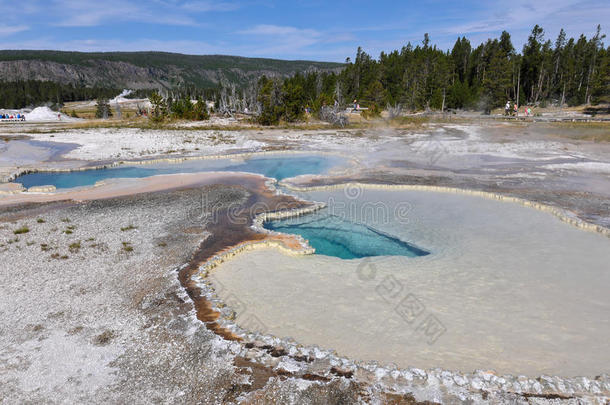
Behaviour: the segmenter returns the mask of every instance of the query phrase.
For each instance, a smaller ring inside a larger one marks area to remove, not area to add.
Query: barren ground
[[[197,403],[243,402],[248,403],[324,403],[381,402],[410,403],[416,401],[546,403],[606,403],[610,390],[608,375],[567,381],[552,377],[509,377],[482,370],[465,375],[436,370],[401,370],[353,364],[317,348],[309,348],[260,336],[249,343],[224,341],[195,319],[192,303],[177,281],[177,269],[189,260],[207,234],[203,221],[194,225],[189,211],[204,192],[220,206],[244,199],[245,191],[238,184],[210,186],[81,202],[67,201],[5,205],[0,210],[0,403]],[[250,128],[241,131],[183,128],[173,130],[133,129],[77,129],[51,125],[5,126],[1,127],[0,168],[3,179],[27,169],[83,167],[115,161],[289,149],[341,153],[359,162],[348,171],[290,181],[302,185],[332,184],[350,180],[376,183],[429,184],[483,190],[521,197],[572,210],[582,219],[608,228],[610,221],[610,145],[605,140],[610,129],[606,125],[476,122],[426,124],[403,128],[264,130]],[[58,156],[53,146],[29,141],[70,143]],[[0,183],[0,192],[11,188]],[[16,195],[28,199],[29,192]]]

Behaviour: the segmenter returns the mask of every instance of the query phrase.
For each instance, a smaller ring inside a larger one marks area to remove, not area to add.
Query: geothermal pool
[[[140,178],[166,174],[189,173],[216,171],[227,171],[255,173],[280,180],[306,174],[324,174],[334,167],[343,165],[347,162],[343,158],[325,155],[303,155],[254,156],[249,158],[227,159],[201,159],[185,161],[180,163],[133,165],[126,164],[119,167],[66,172],[40,172],[27,174],[14,179],[27,188],[34,186],[52,185],[59,189],[93,185],[98,181],[114,178]]]
[[[396,364],[401,367],[442,368],[467,372],[477,369],[494,370],[500,373],[532,375],[591,376],[610,372],[610,294],[610,239],[600,234],[582,230],[561,221],[553,215],[517,204],[470,195],[427,191],[384,191],[365,189],[355,197],[342,191],[303,193],[304,198],[328,203],[328,212],[349,229],[355,223],[389,237],[426,251],[427,255],[408,254],[371,257],[355,257],[323,253],[300,257],[288,256],[274,249],[248,251],[217,267],[210,276],[221,298],[238,297],[240,304],[236,322],[250,323],[254,316],[262,331],[280,337],[292,337],[301,343],[335,349],[339,354],[356,359]],[[312,239],[318,238],[327,224],[305,216],[297,220],[272,224],[277,229],[298,233],[299,224],[314,223],[310,230]],[[321,236],[335,242],[336,233]]]
[[[427,255],[429,252],[363,224],[347,220],[338,216],[329,214],[327,209],[319,212],[303,217],[268,222],[263,225],[266,229],[283,233],[299,235],[306,239],[311,247],[315,248],[317,254],[337,257],[343,259],[351,259],[380,256],[397,256],[414,257]]]

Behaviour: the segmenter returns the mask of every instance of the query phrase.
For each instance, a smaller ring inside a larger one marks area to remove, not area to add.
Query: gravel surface
[[[114,403],[183,402],[214,402],[222,398],[231,384],[238,381],[223,343],[192,317],[192,306],[177,282],[176,267],[184,263],[204,237],[203,228],[192,225],[187,214],[192,202],[201,194],[197,191],[183,191],[79,204],[36,205],[1,211],[0,234],[0,288],[3,299],[0,303],[0,403],[10,404],[23,402],[52,403],[110,402]],[[241,196],[227,188],[216,187],[203,190],[220,206]]]

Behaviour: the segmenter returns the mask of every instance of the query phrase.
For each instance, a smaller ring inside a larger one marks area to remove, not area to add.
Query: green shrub
[[[364,110],[362,113],[362,117],[368,120],[368,119],[377,118],[381,116],[381,109],[375,104],[371,104],[371,105],[368,110]]]
[[[77,253],[80,250],[81,246],[81,245],[80,241],[76,242],[75,242],[69,245],[69,251],[73,253]]]
[[[28,233],[29,232],[29,228],[27,226],[23,226],[15,230],[14,231],[13,233],[16,235]]]

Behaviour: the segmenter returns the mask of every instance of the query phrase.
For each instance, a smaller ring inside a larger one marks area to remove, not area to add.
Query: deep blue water
[[[413,257],[429,255],[429,252],[365,225],[349,221],[336,216],[315,214],[297,218],[267,222],[264,226],[267,229],[290,234],[297,234],[308,240],[310,245],[316,249],[316,254],[337,257],[343,259],[352,259],[376,256],[402,256]]]
[[[335,157],[315,155],[288,155],[273,157],[253,157],[237,163],[229,159],[209,160],[195,160],[172,164],[159,164],[124,166],[113,168],[68,172],[41,172],[28,174],[18,177],[15,182],[22,183],[26,188],[43,185],[53,185],[59,189],[93,185],[98,181],[111,178],[139,178],[165,174],[188,173],[211,171],[236,171],[260,174],[279,180],[305,174],[321,174],[325,173],[334,166],[344,163],[343,159]]]

